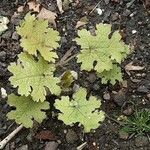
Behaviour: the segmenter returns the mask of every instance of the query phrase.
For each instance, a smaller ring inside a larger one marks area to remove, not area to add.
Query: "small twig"
[[[77,54],[75,54],[71,56],[72,50],[73,52],[73,47],[69,49],[64,55],[61,59],[56,65],[56,68],[58,66],[62,66],[69,62],[70,60],[77,56]]]
[[[57,66],[62,66],[63,62],[70,56],[71,56],[71,54],[73,50],[72,46],[64,55],[56,65]]]
[[[8,142],[23,128],[23,125],[22,124],[18,127],[12,132],[4,139],[0,142],[0,149],[3,149]]]
[[[87,142],[85,142],[76,148],[78,149],[76,150],[82,150],[87,144]]]
[[[105,115],[108,119],[113,121],[120,125],[123,125],[123,123],[119,121],[118,121],[115,119],[114,119],[106,114]]]
[[[92,10],[91,10],[89,14],[91,14],[97,7],[101,2],[103,0],[100,0]]]
[[[75,54],[71,56],[64,61],[61,65],[63,65],[67,63],[78,55],[79,54]]]

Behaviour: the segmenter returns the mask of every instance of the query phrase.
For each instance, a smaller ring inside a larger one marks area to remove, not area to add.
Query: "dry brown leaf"
[[[63,13],[64,12],[63,7],[63,5],[62,0],[55,0],[57,1],[57,5],[60,12],[61,13]]]
[[[133,62],[131,62],[125,66],[125,71],[128,72],[126,73],[130,75],[130,72],[128,71],[136,71],[143,70],[145,68],[140,66],[135,66],[134,67]]]
[[[52,141],[56,140],[56,137],[55,136],[51,131],[47,130],[43,130],[41,131],[35,135],[36,140],[37,139],[44,140],[52,140]]]
[[[27,3],[29,7],[29,10],[33,10],[35,12],[39,12],[40,10],[40,4],[38,3],[34,0],[32,1],[30,1]]]
[[[46,9],[43,7],[37,16],[39,18],[47,19],[49,22],[50,24],[51,22],[54,26],[55,28],[56,26],[56,22],[55,21],[57,14],[51,11]]]
[[[81,27],[82,26],[87,24],[88,22],[88,20],[86,16],[84,17],[83,17],[77,22],[76,27],[77,28]]]

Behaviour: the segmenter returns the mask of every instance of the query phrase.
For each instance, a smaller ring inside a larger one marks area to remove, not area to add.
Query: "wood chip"
[[[87,24],[88,22],[88,20],[86,16],[84,17],[83,17],[78,21],[76,25],[76,29]]]
[[[43,7],[37,16],[39,18],[47,19],[49,22],[50,24],[51,22],[54,26],[55,28],[56,26],[56,22],[55,21],[57,14],[51,11],[46,9]]]
[[[55,0],[57,1],[57,5],[60,12],[61,13],[63,13],[64,12],[63,7],[63,5],[62,0]]]
[[[135,66],[134,67],[133,62],[131,62],[125,66],[125,70],[129,76],[130,74],[129,70],[130,71],[136,71],[143,70],[145,68],[140,66]]]
[[[33,10],[35,12],[39,12],[40,10],[40,4],[36,2],[38,1],[34,0],[32,1],[30,1],[26,4],[29,6],[29,10]]]

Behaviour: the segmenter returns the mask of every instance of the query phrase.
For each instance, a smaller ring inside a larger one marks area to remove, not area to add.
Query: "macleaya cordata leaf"
[[[16,28],[17,32],[21,37],[20,44],[23,48],[23,50],[28,52],[30,54],[37,56],[37,51],[39,51],[39,52],[44,59],[50,62],[50,61],[55,62],[55,58],[58,58],[57,54],[53,50],[57,48],[59,46],[58,42],[60,39],[59,33],[51,28],[48,28],[48,21],[40,18],[38,19],[34,16],[36,15],[31,15],[29,12],[25,17],[24,21]]]
[[[97,97],[92,96],[91,95],[87,101],[86,97],[87,93],[85,89],[83,88],[79,88],[79,89],[75,94],[74,92],[73,97],[70,101],[70,98],[67,96],[62,96],[60,101],[57,99],[54,105],[55,105],[56,109],[60,110],[62,112],[60,113],[59,114],[58,119],[62,120],[66,125],[70,125],[77,122],[82,124],[84,127],[84,131],[86,132],[90,132],[91,129],[95,129],[99,127],[100,123],[98,123],[104,121],[105,116],[103,111],[95,111],[95,109],[100,107],[101,105],[101,101],[96,98]]]
[[[35,101],[39,101],[43,102],[45,99],[46,94],[46,90],[45,87],[47,87],[50,91],[52,94],[59,95],[60,91],[60,87],[57,85],[60,81],[60,79],[56,77],[53,76],[53,73],[55,69],[55,66],[52,64],[50,64],[41,57],[40,56],[38,61],[35,61],[33,57],[34,56],[32,56],[25,52],[22,53],[18,55],[20,63],[11,63],[9,67],[8,68],[9,71],[13,73],[13,77],[12,75],[9,80],[14,87],[18,87],[18,92],[20,95],[24,95],[27,96],[31,95],[33,100]]]
[[[15,123],[21,124],[25,127],[28,128],[32,128],[33,124],[33,120],[38,121],[36,122],[41,123],[46,117],[46,115],[44,111],[41,110],[45,110],[49,109],[49,103],[45,101],[46,102],[36,102],[32,100],[31,96],[26,97],[24,96],[17,96],[13,94],[12,94],[8,96],[8,104],[16,108],[15,110],[11,110],[7,115],[7,116],[9,119],[13,119],[17,122]]]
[[[121,35],[117,32],[114,33],[110,39],[108,37],[111,32],[111,25],[105,25],[101,23],[96,26],[97,30],[96,31],[96,36],[92,36],[88,30],[83,29],[79,31],[78,32],[79,38],[76,38],[75,40],[79,46],[80,44],[81,46],[81,52],[77,57],[77,62],[80,63],[81,63],[81,69],[84,70],[91,71],[89,70],[93,69],[93,64],[95,61],[97,62],[95,67],[94,69],[99,73],[103,72],[104,70],[108,71],[113,68],[113,63],[121,63],[121,62],[125,57],[129,50],[128,46],[124,44],[124,43],[120,41],[121,37]]]
[[[116,82],[117,81],[122,81],[122,77],[121,68],[119,67],[115,64],[114,64],[112,69],[108,71],[106,71],[106,70],[100,73],[97,73],[97,74],[101,79],[102,77],[102,84],[107,84],[108,81],[110,81],[110,82],[113,86]]]

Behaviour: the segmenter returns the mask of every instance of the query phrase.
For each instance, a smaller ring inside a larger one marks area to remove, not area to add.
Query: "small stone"
[[[147,96],[150,100],[150,93],[148,93]]]
[[[89,74],[88,80],[92,83],[94,83],[97,78],[95,73],[93,72]]]
[[[110,100],[110,98],[111,98],[109,93],[105,93],[103,96],[104,99],[106,100]]]
[[[132,30],[132,34],[134,34],[138,32],[136,30]]]
[[[58,144],[57,142],[51,141],[52,142],[47,142],[45,147],[44,150],[57,150]]]
[[[24,7],[23,6],[19,6],[21,7],[18,7],[17,11],[20,13],[23,12]]]
[[[15,12],[12,16],[11,19],[11,23],[17,26],[18,24],[19,26],[20,21],[21,17],[20,19],[20,14]]]
[[[77,135],[73,130],[69,129],[66,135],[66,141],[69,143],[73,143],[78,140],[78,136]]]
[[[121,131],[119,133],[119,137],[124,140],[127,140],[129,136],[129,134],[125,132]]]
[[[123,109],[123,114],[127,116],[130,116],[133,112],[133,110],[131,106],[128,106],[124,111]]]
[[[121,90],[114,96],[114,101],[118,106],[122,106],[126,99],[125,93]]]
[[[28,150],[28,145],[24,145],[20,147],[15,150]]]
[[[102,9],[98,8],[96,10],[99,16],[100,14],[100,17],[103,13]]]
[[[12,31],[6,31],[3,35],[2,33],[2,38],[7,39],[9,39],[10,38],[12,33],[10,32]]]
[[[145,136],[139,136],[135,138],[135,145],[138,147],[143,147],[149,144],[149,141],[147,137]]]
[[[112,21],[116,21],[119,17],[119,14],[117,12],[111,15],[111,17]]]
[[[1,96],[2,98],[6,98],[7,96],[6,90],[3,88],[1,88]]]
[[[14,32],[12,35],[12,39],[17,40],[19,39],[19,34],[18,36],[17,32]]]
[[[1,51],[0,54],[0,59],[1,61],[5,61],[6,57],[6,52],[5,51]]]

